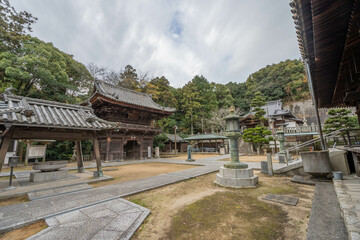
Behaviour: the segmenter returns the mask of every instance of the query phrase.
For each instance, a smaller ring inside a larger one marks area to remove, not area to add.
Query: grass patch
[[[142,200],[144,199],[138,198],[131,198],[130,201],[134,203],[143,207],[148,208],[147,203],[146,205],[145,201]]]
[[[166,239],[202,239],[206,236],[210,239],[215,239],[220,236],[215,236],[210,232],[223,232],[231,239],[283,239],[284,225],[287,219],[286,213],[279,207],[260,201],[254,196],[245,195],[240,191],[229,191],[227,192],[219,192],[207,197],[187,206],[174,216],[169,231],[167,231]]]
[[[0,201],[0,207],[12,205],[20,203],[28,202],[30,201],[27,195],[25,194],[26,195],[22,195],[11,197],[1,198]]]

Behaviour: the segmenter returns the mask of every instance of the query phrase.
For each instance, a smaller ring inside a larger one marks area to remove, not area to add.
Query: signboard
[[[28,158],[41,158],[45,157],[46,147],[46,145],[31,145],[29,148],[28,154]]]
[[[270,148],[274,148],[275,146],[275,142],[274,141],[270,141],[269,144]],[[280,142],[278,141],[276,141],[276,145],[278,145],[275,147],[279,148],[280,144]]]

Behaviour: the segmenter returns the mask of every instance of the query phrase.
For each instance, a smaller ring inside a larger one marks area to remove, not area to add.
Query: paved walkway
[[[32,240],[66,239],[86,240],[90,239],[95,240],[129,239],[149,214],[150,210],[120,198],[109,201],[59,215],[46,219],[47,226],[49,227],[28,239]]]
[[[344,176],[344,180],[334,180],[334,185],[336,194],[339,202],[342,215],[343,216],[350,240],[360,240],[360,179],[353,177],[356,175],[352,175],[348,176]]]
[[[156,162],[177,163],[199,165],[203,165],[198,167],[170,173],[159,175],[137,180],[114,184],[98,188],[84,190],[80,192],[76,192],[44,198],[24,203],[4,207],[0,208],[0,231],[17,228],[42,219],[49,219],[61,214],[77,213],[85,208],[90,208],[95,205],[104,204],[113,201],[118,200],[122,197],[152,189],[188,179],[205,174],[218,171],[220,166],[225,163],[219,160],[230,157],[227,155],[223,155],[204,159],[200,159],[189,163],[182,160],[160,159],[151,160],[114,163],[105,163],[104,166],[109,166],[149,162]],[[63,227],[60,221],[60,226],[57,224],[53,225],[49,225],[52,230],[43,230],[51,234],[50,232],[63,231],[58,229]],[[260,163],[258,162],[248,162],[249,167],[260,169]],[[281,164],[274,163],[275,169],[281,166]],[[119,236],[115,232],[114,235]]]
[[[321,183],[316,183],[316,186],[312,206],[310,218],[308,226],[307,236],[307,240],[345,240],[348,238],[346,229],[342,218],[332,182],[319,182]]]

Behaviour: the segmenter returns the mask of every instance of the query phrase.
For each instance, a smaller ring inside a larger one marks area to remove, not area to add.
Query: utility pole
[[[175,132],[174,138],[175,144],[175,156],[177,153],[177,138],[176,140],[177,136],[177,126],[176,125],[174,126]]]

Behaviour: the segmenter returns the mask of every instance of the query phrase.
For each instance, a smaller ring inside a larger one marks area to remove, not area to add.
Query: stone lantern
[[[247,164],[239,162],[239,155],[238,140],[241,135],[240,129],[240,116],[234,114],[234,107],[232,107],[228,116],[224,118],[226,122],[226,135],[230,141],[230,151],[231,157],[230,162],[225,164],[220,168],[220,172],[216,176],[215,183],[221,186],[238,188],[251,187],[255,187],[258,181],[258,177],[253,175],[253,169],[249,169]]]

